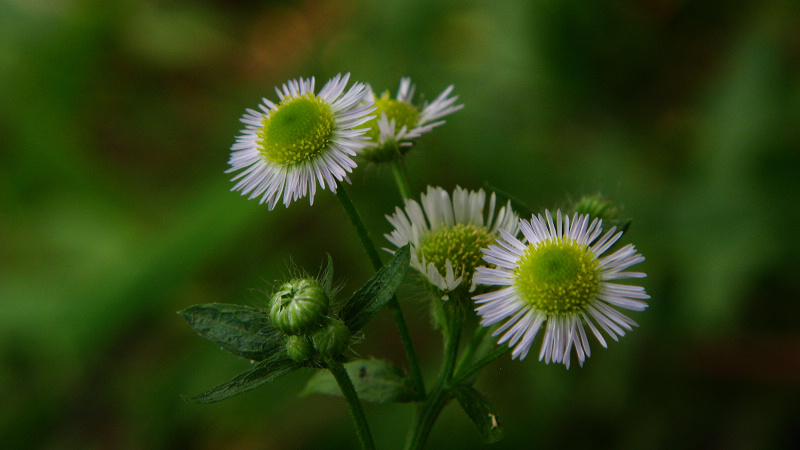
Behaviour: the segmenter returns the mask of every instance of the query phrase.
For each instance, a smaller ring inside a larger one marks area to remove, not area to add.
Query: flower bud
[[[287,340],[285,348],[290,359],[297,362],[305,361],[311,358],[314,353],[314,348],[306,336],[289,336]]]
[[[311,279],[295,279],[282,285],[278,291],[273,295],[270,310],[270,318],[274,326],[287,335],[300,335],[309,332],[320,324],[328,313],[330,300],[327,294],[318,281]]]
[[[606,199],[600,194],[589,196],[584,196],[573,206],[572,210],[580,215],[587,214],[593,218],[597,218],[601,219],[605,222],[619,220],[619,210],[614,203]]]
[[[312,336],[312,341],[315,349],[325,357],[331,358],[339,355],[346,349],[349,343],[351,334],[349,329],[343,322],[333,319],[329,319],[323,328],[315,332]]]

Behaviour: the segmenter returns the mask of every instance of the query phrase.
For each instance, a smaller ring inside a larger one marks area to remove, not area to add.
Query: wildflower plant
[[[348,404],[362,449],[376,448],[361,402],[413,402],[418,406],[404,448],[421,449],[441,411],[454,399],[476,426],[485,442],[495,442],[504,437],[496,409],[473,385],[479,370],[510,352],[512,359],[524,360],[541,335],[539,360],[569,365],[573,351],[581,367],[590,355],[589,334],[605,348],[606,336],[616,340],[637,324],[620,310],[643,311],[649,298],[642,286],[619,283],[646,275],[626,270],[645,260],[632,245],[617,245],[631,223],[619,218],[619,208],[600,195],[583,197],[565,212],[536,214],[504,193],[456,187],[452,192],[429,184],[424,193],[412,196],[403,161],[418,139],[444,123],[443,118],[461,109],[450,85],[430,103],[413,103],[415,87],[407,77],[402,79],[396,96],[374,94],[368,84],[357,82],[347,88],[350,74],[334,77],[316,94],[313,78],[292,80],[277,89],[278,103],[264,99],[258,111],[248,109],[242,119],[246,126],[232,147],[229,172],[236,172],[233,189],[272,208],[281,200],[286,206],[307,195],[312,204],[317,188],[334,192],[347,213],[376,274],[345,300],[337,299],[332,257],[318,277],[298,274],[277,284],[259,307],[220,303],[191,306],[179,313],[199,335],[235,355],[251,361],[253,367],[233,379],[187,400],[198,403],[221,401],[303,368],[315,371],[302,393],[341,395]],[[390,165],[402,200],[386,218],[393,229],[384,235],[389,245],[385,263],[343,185],[358,160]],[[444,352],[436,380],[427,385],[397,293],[409,273],[417,273],[427,288],[434,326],[442,333]],[[384,307],[391,309],[407,359],[407,372],[386,360],[356,357],[354,347],[368,337],[361,330]],[[469,326],[469,315],[479,319],[478,326]]]

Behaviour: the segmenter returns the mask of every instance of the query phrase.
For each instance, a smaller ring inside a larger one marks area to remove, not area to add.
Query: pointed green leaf
[[[485,443],[495,443],[502,439],[504,435],[502,428],[500,426],[495,410],[486,397],[471,386],[461,385],[452,389],[452,392],[473,423],[475,424]]]
[[[182,316],[199,335],[206,339],[219,345],[225,350],[242,357],[257,361],[266,359],[275,352],[283,349],[283,340],[280,333],[270,324],[268,313],[260,310],[240,305],[216,303],[192,306],[178,313]]]
[[[288,373],[302,366],[302,364],[292,361],[284,354],[275,353],[272,357],[258,363],[252,368],[229,381],[192,398],[186,399],[191,402],[204,404],[218,402],[255,388],[265,383]]]
[[[368,360],[358,360],[343,364],[351,379],[360,400],[382,403],[387,402],[408,402],[416,400],[418,396],[409,381],[399,369],[387,361],[372,359]],[[342,395],[337,383],[329,371],[320,371],[311,377],[301,395],[307,395],[315,393],[340,396]]]
[[[333,287],[334,279],[334,268],[332,258],[329,253],[327,256],[327,264],[321,275],[320,280],[321,284],[323,288],[326,292],[331,292]]]
[[[358,290],[353,295],[345,304],[340,313],[341,318],[353,333],[359,331],[383,306],[387,304],[401,284],[409,267],[410,255],[408,245],[397,251],[392,259]]]

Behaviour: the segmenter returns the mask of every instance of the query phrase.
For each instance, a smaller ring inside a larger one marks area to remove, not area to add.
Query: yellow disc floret
[[[285,165],[299,164],[312,159],[329,147],[332,141],[334,132],[334,117],[328,104],[323,100],[318,98],[312,93],[308,93],[302,96],[284,99],[270,115],[263,118],[261,130],[257,132],[257,145],[263,157],[272,162]]]
[[[601,283],[601,274],[598,260],[586,245],[567,238],[555,238],[535,244],[530,244],[520,259],[514,273],[516,278],[515,284],[521,294],[521,298],[536,308],[550,315],[568,315],[577,313],[596,297]]]
[[[419,119],[419,111],[413,105],[389,97],[389,93],[385,92],[381,97],[375,99],[375,103],[376,109],[374,113],[376,118],[367,123],[369,129],[366,135],[376,142],[379,140],[380,133],[377,120],[381,117],[382,113],[386,114],[388,120],[395,119],[395,130],[398,131],[405,125],[407,131],[415,128]]]
[[[425,257],[426,262],[433,263],[440,273],[444,274],[446,270],[446,261],[449,259],[457,276],[463,274],[468,286],[471,281],[476,267],[483,264],[482,258],[483,254],[481,250],[493,242],[494,238],[488,233],[485,227],[468,224],[458,224],[452,227],[444,227],[434,231],[423,239],[419,247],[419,251]]]

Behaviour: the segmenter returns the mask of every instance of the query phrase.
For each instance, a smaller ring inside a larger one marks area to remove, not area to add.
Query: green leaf
[[[387,402],[408,402],[416,400],[418,396],[410,382],[398,368],[386,361],[373,359],[367,360],[357,360],[344,364],[346,370],[360,399],[367,401],[382,403]],[[332,375],[329,371],[320,371],[311,377],[301,395],[307,395],[315,393],[342,396],[340,388]]]
[[[473,423],[475,424],[485,443],[495,443],[502,439],[504,435],[502,428],[500,426],[495,410],[486,397],[471,386],[461,385],[452,389],[452,392]]]
[[[332,258],[329,253],[327,255],[327,264],[321,275],[320,280],[322,286],[324,290],[328,293],[332,291],[334,280],[334,268]]]
[[[192,306],[179,313],[200,336],[219,345],[225,350],[242,357],[257,361],[265,360],[277,351],[282,350],[284,345],[282,336],[270,323],[268,314],[260,310],[240,305],[216,303]]]
[[[265,383],[288,373],[302,366],[302,364],[290,360],[285,354],[275,353],[270,358],[258,363],[251,369],[237,376],[231,380],[194,397],[187,399],[188,401],[202,404],[218,402],[255,388]]]
[[[340,313],[340,317],[353,333],[363,328],[366,324],[383,306],[387,304],[401,284],[409,267],[410,256],[408,244],[395,253],[393,258],[347,300]]]

